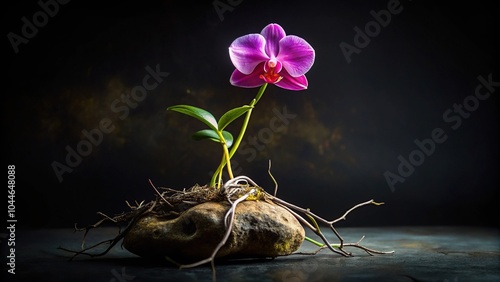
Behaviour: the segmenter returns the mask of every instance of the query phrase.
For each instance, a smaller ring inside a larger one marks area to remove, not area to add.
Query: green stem
[[[230,161],[230,157],[227,145],[224,142],[223,147],[223,148],[225,159],[225,160],[227,164],[228,176],[229,174],[230,179],[234,178],[232,171],[232,169]]]
[[[324,244],[313,239],[306,236],[305,239],[305,240],[310,242],[319,247],[323,247],[324,245]]]
[[[313,239],[306,236],[305,239],[305,240],[310,242],[319,247],[323,247],[326,245]],[[331,244],[329,245],[335,248],[337,248],[341,245],[339,244]]]
[[[254,105],[258,102],[263,95],[263,94],[267,87],[268,83],[266,83],[262,85],[259,90],[255,98],[255,100],[256,100]]]
[[[241,129],[239,134],[237,138],[233,143],[229,156],[232,157],[238,148],[242,140],[245,133],[250,120],[251,115],[254,107],[261,98],[263,96],[264,92],[265,91],[268,84],[264,83],[260,88],[256,96],[252,101],[249,106],[253,107],[247,112]]]
[[[227,168],[230,179],[234,178],[230,161],[230,157],[226,141],[222,134],[222,131],[219,131],[218,129],[217,133],[219,136],[220,140],[222,140],[222,144],[221,142],[223,149],[224,157],[222,161],[222,163],[227,163]],[[221,170],[219,173],[223,174],[222,173]]]
[[[212,176],[210,183],[210,187],[214,187],[215,185],[217,177],[218,179],[218,187],[219,189],[221,184],[222,170],[225,164],[225,154],[223,154],[223,157],[217,169]]]
[[[250,105],[252,108],[247,111],[242,127],[239,134],[237,138],[233,143],[232,147],[229,153],[228,160],[230,160],[237,150],[242,140],[248,126],[252,112],[253,108],[262,97],[266,89],[268,84],[266,83],[260,87],[258,92],[254,99],[251,101]],[[215,185],[216,179],[219,174],[221,174],[223,169],[226,164],[226,162],[230,168],[230,163],[223,159],[212,177],[210,184],[211,188]],[[232,178],[231,176],[230,174],[230,178]],[[219,185],[220,187],[220,182]]]
[[[219,188],[221,187],[222,173],[220,173],[222,170],[222,165],[225,164],[225,152],[224,154],[223,152],[221,161],[219,165],[219,166],[216,171],[212,176],[210,183],[210,187],[214,187],[216,182],[216,178],[218,184],[217,188]]]

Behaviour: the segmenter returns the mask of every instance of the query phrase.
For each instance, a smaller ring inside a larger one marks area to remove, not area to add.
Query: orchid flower
[[[260,86],[266,83],[274,84],[279,87],[289,90],[302,90],[307,89],[308,83],[305,75],[313,65],[315,57],[315,51],[305,40],[297,36],[291,35],[287,35],[282,27],[277,24],[269,24],[262,30],[260,34],[250,34],[240,37],[233,41],[229,48],[229,53],[231,61],[236,68],[232,74],[230,79],[230,83],[235,86],[247,88],[251,88]]]
[[[223,170],[227,165],[227,171],[230,178],[234,179],[230,160],[238,148],[246,131],[253,109],[262,96],[268,84],[274,84],[279,87],[289,90],[307,90],[308,82],[305,75],[313,65],[315,57],[315,50],[303,39],[293,35],[286,35],[284,30],[279,24],[269,24],[258,34],[250,34],[237,38],[229,47],[230,58],[236,69],[231,75],[230,83],[235,86],[247,88],[260,87],[255,98],[249,104],[229,110],[218,120],[209,112],[203,109],[187,105],[178,105],[169,107],[168,110],[176,111],[195,118],[204,123],[208,128],[196,132],[192,137],[197,140],[211,140],[221,144],[223,151],[222,159],[210,182],[210,187],[221,187]],[[242,115],[246,115],[237,138],[235,140],[232,134],[224,129]]]

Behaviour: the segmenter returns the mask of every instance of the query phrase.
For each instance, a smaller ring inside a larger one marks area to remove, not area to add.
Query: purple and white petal
[[[257,66],[253,72],[249,74],[245,74],[241,73],[238,69],[234,70],[230,78],[230,83],[235,86],[245,88],[251,88],[258,87],[264,84],[265,82],[264,80],[260,78],[260,76],[263,72],[263,62],[262,64]]]
[[[282,79],[277,83],[275,85],[281,88],[294,91],[303,90],[307,89],[308,85],[308,83],[307,78],[303,75],[297,77],[293,77],[284,70],[279,74],[282,76]]]
[[[265,51],[268,56],[272,58],[275,58],[279,53],[279,44],[280,40],[286,36],[286,34],[284,30],[280,25],[276,24],[269,24],[261,31],[261,35],[265,38],[266,42]]]
[[[230,58],[233,64],[241,73],[245,74],[249,74],[253,72],[256,66],[260,63],[269,59],[269,56],[266,55],[265,50],[266,40],[262,35],[258,34],[250,34],[238,38],[233,41],[229,48],[229,52]]]
[[[283,66],[288,72],[292,77],[298,77],[308,72],[312,66],[314,62],[315,58],[315,52],[311,45],[303,39],[297,36],[290,35],[283,38],[279,43],[279,53],[277,59],[282,62]]]

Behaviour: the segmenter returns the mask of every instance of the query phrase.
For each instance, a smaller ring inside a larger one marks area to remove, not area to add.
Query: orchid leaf
[[[211,140],[215,142],[222,143],[219,136],[216,131],[215,131],[211,129],[205,129],[197,132],[191,137],[196,140],[203,140],[207,139]],[[231,133],[226,131],[222,131],[222,134],[225,141],[227,147],[230,148],[233,143],[233,137]]]
[[[212,129],[213,130],[217,131],[217,122],[214,116],[209,112],[203,109],[188,105],[176,105],[174,106],[168,107],[167,110],[170,110],[182,113],[195,118],[202,122]]]
[[[244,106],[232,109],[228,111],[224,114],[222,116],[219,120],[218,125],[218,130],[222,130],[227,126],[233,121],[253,108],[253,106],[246,105]]]

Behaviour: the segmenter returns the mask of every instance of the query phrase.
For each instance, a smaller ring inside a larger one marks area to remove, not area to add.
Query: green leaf
[[[252,106],[246,105],[244,106],[232,109],[226,112],[220,119],[218,123],[218,130],[222,130],[227,126],[233,121],[253,108]]]
[[[220,139],[218,135],[214,130],[210,129],[206,129],[198,131],[196,133],[192,135],[192,138],[196,140],[202,140],[209,139],[216,142],[220,142]]]
[[[226,145],[229,149],[232,146],[233,142],[233,137],[231,133],[227,131],[222,131],[222,134],[226,142]]]
[[[217,132],[211,129],[205,129],[197,132],[191,137],[196,140],[203,140],[207,139],[211,140],[215,142],[222,143]],[[222,134],[228,148],[233,144],[233,137],[231,133],[226,131],[222,131]]]
[[[214,116],[209,112],[203,109],[192,106],[186,105],[176,105],[174,106],[168,107],[167,110],[170,110],[182,113],[195,118],[204,123],[212,129],[217,131],[217,122]]]

